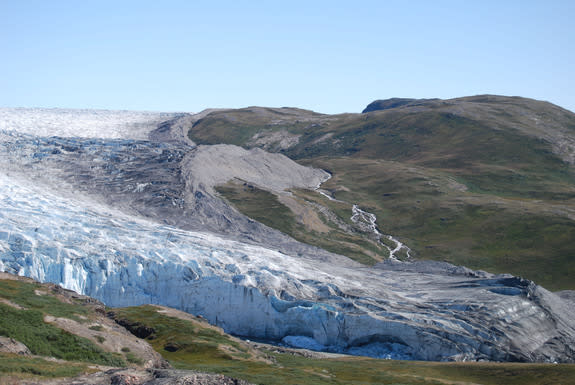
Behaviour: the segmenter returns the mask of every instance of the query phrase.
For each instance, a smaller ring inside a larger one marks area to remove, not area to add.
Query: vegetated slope
[[[112,367],[121,367],[144,368],[165,366],[162,357],[153,351],[148,344],[140,342],[124,329],[106,317],[105,307],[98,301],[51,284],[40,284],[26,278],[0,273],[0,377],[12,376],[23,378],[54,377],[66,377],[79,375],[83,373],[92,373]],[[49,358],[54,361],[47,361],[43,358]]]
[[[237,110],[213,111],[189,126],[189,137],[198,143],[231,143],[281,152],[302,163],[329,170],[334,177],[321,186],[339,200],[358,204],[376,214],[381,232],[395,235],[410,247],[414,257],[437,259],[496,272],[510,272],[525,276],[553,289],[573,289],[575,249],[575,180],[573,167],[575,148],[575,114],[548,103],[523,98],[484,95],[447,100],[434,99],[428,100],[398,99],[374,102],[361,114],[323,115],[296,109],[266,109],[253,107]]]
[[[37,383],[61,384],[78,383],[103,384],[117,383],[144,384],[186,383],[207,384],[248,384],[248,382],[271,384],[306,384],[387,383],[422,384],[451,382],[497,384],[503,374],[507,380],[525,384],[540,384],[543,378],[551,383],[574,384],[575,364],[548,364],[430,363],[381,360],[310,352],[239,340],[208,324],[204,319],[172,309],[158,306],[144,306],[104,310],[102,303],[55,285],[42,285],[25,278],[1,273],[0,279],[0,383],[20,384]],[[65,359],[55,360],[63,351],[68,355]],[[24,340],[30,349],[26,351]]]
[[[150,385],[192,381],[197,384],[228,384],[250,385],[246,382],[214,373],[191,372],[186,370],[173,370],[170,364],[160,356],[165,350],[155,351],[150,344],[142,339],[155,332],[152,328],[116,317],[114,313],[107,313],[103,303],[53,284],[40,284],[29,279],[0,272],[0,383],[23,384],[49,383],[53,385],[75,383],[98,384],[145,384]],[[186,323],[194,326],[196,332],[193,338],[195,345],[218,351],[220,347],[209,344],[217,335],[222,343],[222,353],[230,343],[235,343],[231,337],[201,319],[186,314]],[[160,314],[167,313],[166,319],[171,320],[170,313],[181,314],[173,310],[153,307]],[[146,315],[145,308],[125,308],[124,312]]]

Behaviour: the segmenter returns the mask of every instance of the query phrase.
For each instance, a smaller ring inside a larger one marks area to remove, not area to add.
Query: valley
[[[479,96],[448,100],[402,100],[377,101],[361,114],[324,115],[301,109],[252,107],[238,110],[208,110],[198,114],[178,113],[171,114],[93,111],[4,109],[0,116],[8,116],[0,133],[0,271],[58,285],[103,302],[113,314],[156,330],[147,323],[166,322],[158,312],[166,306],[201,318],[225,333],[292,349],[306,348],[327,354],[365,356],[380,359],[423,361],[482,361],[548,363],[572,363],[575,359],[575,315],[572,308],[575,179],[572,166],[574,114],[546,103],[520,98]],[[201,365],[203,353],[187,350],[184,336],[167,334],[149,343],[175,366],[227,373],[221,360],[257,362],[244,371],[230,363],[230,375],[260,382],[255,373],[270,375],[274,365],[302,369],[311,361],[299,355],[272,359],[239,341]],[[457,367],[414,364],[433,377]],[[322,360],[313,362],[327,372],[342,380],[348,369],[325,366]],[[198,341],[213,348],[215,343],[209,333]],[[71,322],[46,318],[65,330]],[[405,364],[381,362],[393,371]],[[358,365],[374,363],[357,358]]]

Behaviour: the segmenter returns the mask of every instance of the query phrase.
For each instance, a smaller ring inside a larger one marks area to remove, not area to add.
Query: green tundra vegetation
[[[293,212],[278,200],[274,194],[256,187],[238,183],[229,183],[225,185],[216,187],[217,191],[244,214],[257,221],[290,235],[298,241],[310,244],[338,254],[345,255],[361,263],[372,264],[384,258],[390,254],[384,247],[356,232],[342,230],[338,225],[342,223],[352,226],[350,219],[351,205],[343,202],[334,202],[309,191],[294,191],[296,197],[307,202],[319,202],[330,209],[336,216],[336,222],[320,214],[318,216],[326,229],[322,231],[318,231],[299,222]]]
[[[66,363],[50,361],[39,357],[26,357],[16,354],[0,353],[0,383],[3,383],[1,378],[9,376],[20,379],[33,379],[38,380],[59,377],[72,377],[88,372],[88,365],[74,362],[66,362]]]
[[[126,366],[125,360],[118,354],[107,352],[89,340],[61,329],[54,325],[44,321],[44,317],[48,315],[86,323],[94,311],[80,300],[63,301],[51,292],[47,286],[27,280],[12,280],[0,279],[0,336],[11,338],[26,345],[33,356],[29,356],[0,352],[0,383],[4,383],[2,378],[31,379],[38,380],[57,377],[71,377],[95,371],[90,365],[97,364],[118,367]]]
[[[51,357],[71,361],[80,361],[113,366],[125,366],[124,360],[116,355],[106,352],[89,340],[70,333],[44,321],[44,316],[48,314],[53,316],[79,320],[78,316],[86,316],[89,310],[79,304],[64,303],[52,295],[42,295],[35,292],[43,287],[39,284],[29,283],[13,280],[0,280],[0,296],[13,303],[17,304],[21,309],[0,302],[0,336],[12,338],[26,345],[34,355]]]
[[[575,114],[548,103],[516,97],[480,96],[448,100],[428,100],[360,114],[324,115],[300,109],[251,107],[237,110],[214,111],[189,127],[189,138],[200,144],[230,143],[248,148],[259,147],[284,154],[302,164],[326,169],[334,176],[321,187],[342,202],[336,214],[341,221],[349,220],[353,203],[377,215],[380,232],[394,236],[410,247],[415,258],[442,260],[496,273],[510,273],[531,279],[551,290],[575,289],[575,178],[572,155],[575,138]],[[290,209],[280,202],[257,209],[254,203],[265,194],[259,192],[252,194],[252,202],[243,202],[243,198],[250,195],[228,185],[219,188],[219,192],[242,212],[301,241],[341,253],[366,264],[374,264],[387,253],[364,235],[337,230],[330,218],[319,215],[332,230],[328,235],[303,228],[290,213]],[[315,192],[299,192],[299,198],[329,207],[330,202]],[[292,138],[289,146],[279,141],[279,137]]]

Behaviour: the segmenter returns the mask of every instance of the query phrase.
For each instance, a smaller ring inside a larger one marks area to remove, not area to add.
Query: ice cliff
[[[380,357],[431,360],[477,360],[574,362],[575,316],[568,303],[530,281],[507,275],[498,276],[441,263],[405,263],[389,261],[374,268],[364,267],[337,256],[298,243],[248,221],[201,187],[201,183],[189,183],[195,167],[201,167],[194,155],[195,147],[180,143],[164,143],[126,138],[102,139],[43,137],[6,131],[0,134],[0,270],[55,283],[94,297],[113,307],[150,303],[169,306],[203,316],[233,334],[314,349]],[[302,182],[322,179],[322,173],[302,170]],[[231,239],[236,230],[244,233]],[[226,174],[231,164],[226,161]]]

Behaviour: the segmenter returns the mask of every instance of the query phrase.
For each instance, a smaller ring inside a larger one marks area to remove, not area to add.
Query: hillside
[[[383,360],[318,353],[239,340],[210,325],[202,318],[168,308],[156,306],[146,306],[110,309],[95,300],[52,284],[42,285],[25,278],[0,273],[0,383],[19,384],[45,383],[54,385],[71,383],[148,385],[172,383],[217,384],[245,384],[249,382],[267,384],[346,384],[351,382],[364,384],[387,383],[422,384],[436,383],[485,384],[499,384],[502,377],[523,384],[559,383],[575,384],[575,365],[561,364],[430,363]]]
[[[298,109],[249,107],[244,109],[211,111],[200,119],[187,121],[190,139],[201,144],[228,143],[282,153],[301,163],[328,170],[334,176],[322,185],[322,189],[340,202],[338,207],[326,198],[303,191],[295,191],[299,206],[285,202],[274,204],[258,220],[287,232],[301,241],[327,247],[321,239],[330,238],[332,250],[369,264],[384,258],[388,252],[364,236],[362,241],[350,241],[359,234],[357,229],[344,229],[354,203],[375,214],[380,232],[391,234],[409,247],[412,257],[447,261],[493,272],[509,272],[526,277],[554,290],[573,289],[575,249],[575,179],[573,166],[575,150],[575,114],[548,103],[523,98],[484,95],[446,100],[394,99],[374,102],[361,114],[324,115]],[[247,215],[254,214],[246,199],[236,199],[250,192],[240,187],[228,186],[218,191],[239,207]],[[318,216],[324,224],[303,218],[302,211],[309,217]],[[274,225],[272,218],[285,217],[281,225]]]

